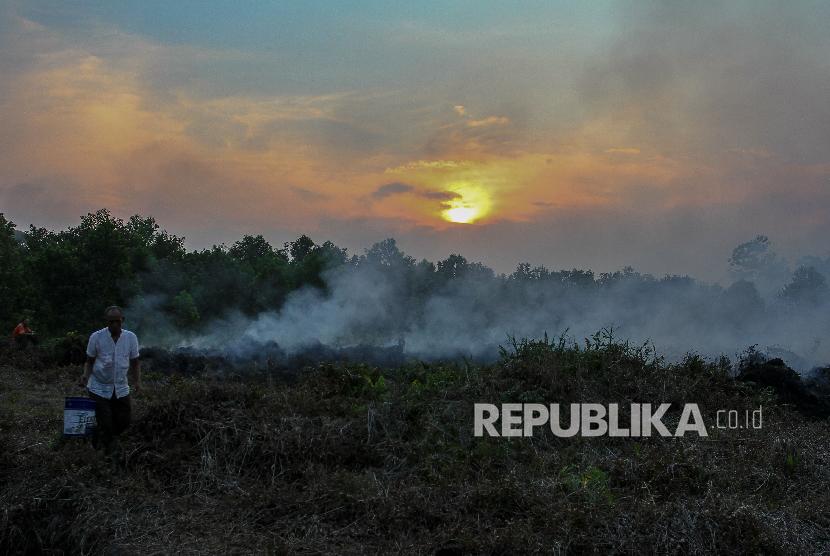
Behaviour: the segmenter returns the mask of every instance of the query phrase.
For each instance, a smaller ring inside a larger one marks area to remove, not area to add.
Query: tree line
[[[71,331],[88,331],[101,326],[101,310],[112,303],[128,307],[137,300],[153,301],[161,313],[182,329],[197,330],[200,326],[233,310],[252,316],[268,310],[278,310],[291,292],[306,287],[327,290],[327,272],[344,268],[373,268],[394,278],[403,298],[414,304],[460,283],[485,282],[501,287],[509,295],[534,296],[529,284],[582,293],[606,289],[623,282],[645,291],[672,288],[714,288],[740,306],[764,304],[757,286],[767,280],[787,279],[776,290],[777,301],[795,306],[816,306],[828,300],[825,274],[830,266],[830,259],[813,258],[791,272],[769,249],[769,241],[764,235],[736,247],[729,262],[736,283],[725,289],[700,283],[687,276],[665,276],[660,278],[636,272],[630,266],[615,272],[596,274],[590,270],[573,269],[556,271],[522,262],[511,275],[497,274],[491,269],[455,253],[436,263],[416,259],[401,252],[393,238],[378,242],[357,256],[329,241],[318,244],[305,234],[277,249],[260,235],[246,235],[229,246],[223,244],[200,250],[186,250],[184,239],[162,230],[154,218],[136,215],[122,221],[104,209],[83,216],[78,225],[55,231],[33,226],[23,233],[0,212],[0,323],[9,329],[26,316],[41,335],[58,336]]]

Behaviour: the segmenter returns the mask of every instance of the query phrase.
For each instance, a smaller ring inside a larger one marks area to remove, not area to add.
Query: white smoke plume
[[[550,272],[523,264],[512,276],[496,275],[479,264],[468,264],[460,257],[436,271],[426,260],[418,264],[402,256],[383,263],[365,259],[330,269],[323,274],[327,291],[306,287],[289,294],[280,310],[265,312],[251,318],[238,312],[210,321],[198,334],[184,335],[155,324],[144,340],[166,347],[187,347],[222,352],[238,357],[255,357],[267,346],[277,346],[288,355],[322,346],[335,349],[353,346],[402,347],[405,355],[426,360],[461,357],[489,360],[497,358],[499,345],[508,345],[510,338],[535,338],[564,335],[578,343],[602,329],[612,330],[615,338],[639,344],[651,341],[659,353],[674,361],[691,351],[708,357],[733,356],[754,345],[772,356],[782,356],[789,365],[801,371],[830,362],[830,342],[825,338],[830,327],[830,302],[823,276],[818,270],[799,274],[771,289],[766,270],[781,278],[782,258],[755,258],[755,267],[743,260],[733,264],[736,281],[727,288],[672,275],[661,279],[629,270],[598,276],[582,271]],[[143,300],[144,307],[132,307],[135,313],[153,313],[153,300]],[[828,260],[812,258],[813,268],[826,269]],[[764,296],[751,278],[764,284]]]

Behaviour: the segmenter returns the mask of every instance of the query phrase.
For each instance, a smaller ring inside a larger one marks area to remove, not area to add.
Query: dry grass
[[[109,465],[83,441],[58,441],[63,397],[74,393],[79,367],[54,368],[46,361],[5,357],[0,365],[0,552],[103,553],[317,553],[508,554],[534,552],[591,553],[830,553],[829,429],[827,420],[808,419],[792,407],[778,404],[770,390],[733,380],[726,362],[709,363],[693,356],[675,366],[653,360],[648,352],[609,342],[578,349],[557,343],[518,343],[494,366],[418,364],[395,370],[358,365],[323,365],[297,372],[290,382],[251,375],[243,378],[182,377],[156,369],[148,373],[145,392],[135,400],[135,421],[123,440],[125,458],[120,468]],[[765,404],[764,428],[677,439],[556,438],[546,434],[527,439],[474,438],[472,434],[472,403],[477,402],[697,402],[708,419],[719,408],[743,409]]]

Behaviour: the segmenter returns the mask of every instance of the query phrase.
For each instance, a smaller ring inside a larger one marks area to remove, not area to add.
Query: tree
[[[548,279],[551,277],[551,272],[546,267],[542,266],[531,267],[530,263],[524,262],[519,264],[514,272],[509,276],[510,280],[522,282],[536,282]]]
[[[192,296],[186,290],[182,290],[177,296],[173,298],[170,309],[177,326],[185,328],[191,328],[198,324],[200,317],[198,309]]]
[[[767,297],[773,295],[779,291],[790,272],[787,262],[775,254],[771,249],[771,243],[768,237],[763,235],[759,235],[752,240],[738,245],[733,251],[729,260],[730,272],[735,281],[744,280],[754,282],[762,296]]]
[[[247,263],[254,267],[256,266],[258,261],[262,259],[266,259],[274,256],[275,252],[271,245],[266,241],[262,235],[253,236],[249,235],[245,235],[242,239],[234,243],[229,250],[229,254],[233,257],[239,260]]]
[[[145,255],[149,255],[156,259],[181,259],[186,252],[183,238],[172,235],[162,230],[153,217],[142,217],[134,214],[127,222],[124,229],[135,249],[143,251]]]
[[[813,267],[800,266],[794,273],[791,280],[784,288],[781,293],[782,298],[792,304],[804,307],[807,306],[816,306],[823,301],[826,297],[828,289],[825,277],[821,274]]]
[[[721,314],[736,327],[745,328],[756,324],[764,314],[765,304],[754,283],[744,280],[739,280],[728,287],[721,295],[722,302],[719,307]]]
[[[283,250],[276,250],[260,235],[254,236],[246,235],[234,244],[227,253],[242,264],[242,271],[254,275],[254,287],[247,307],[248,311],[255,312],[277,308],[282,303],[289,287],[289,266],[288,259]]]
[[[740,244],[733,250],[732,255],[729,260],[730,269],[739,273],[751,273],[756,272],[769,265],[775,258],[775,254],[770,251],[770,243],[768,237],[763,235],[758,235],[753,240]]]
[[[446,281],[464,276],[468,270],[469,264],[466,258],[458,254],[451,254],[447,259],[437,262],[437,275]]]
[[[398,249],[395,239],[389,238],[374,244],[370,249],[366,250],[365,261],[371,264],[383,267],[404,268],[412,268],[415,264],[415,260],[413,257],[406,255]]]
[[[301,262],[307,256],[312,253],[317,246],[311,238],[305,235],[301,235],[296,241],[285,244],[286,249],[290,254],[292,262]]]
[[[184,263],[185,272],[188,279],[187,291],[191,294],[199,313],[203,319],[218,318],[232,310],[241,310],[247,313],[255,313],[258,309],[256,301],[256,276],[254,270],[248,265],[231,256],[224,245],[215,245],[211,248],[189,253],[186,257]]]
[[[27,295],[27,285],[24,277],[22,245],[17,239],[14,223],[5,219],[4,215],[0,212],[0,323],[7,324],[20,318]]]
[[[590,270],[572,269],[573,270],[563,270],[558,273],[561,281],[564,285],[581,288],[592,288],[595,284],[594,272]]]
[[[326,287],[323,275],[325,271],[347,263],[349,259],[345,248],[340,248],[330,241],[326,241],[322,245],[318,245],[306,235],[302,235],[296,241],[285,244],[285,248],[292,257],[289,266],[290,270],[289,289],[295,289],[306,285],[322,289]]]

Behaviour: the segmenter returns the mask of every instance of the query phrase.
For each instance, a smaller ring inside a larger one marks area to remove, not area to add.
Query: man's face
[[[111,334],[119,334],[121,330],[123,320],[123,316],[122,316],[114,312],[107,315],[107,325],[109,330]]]

